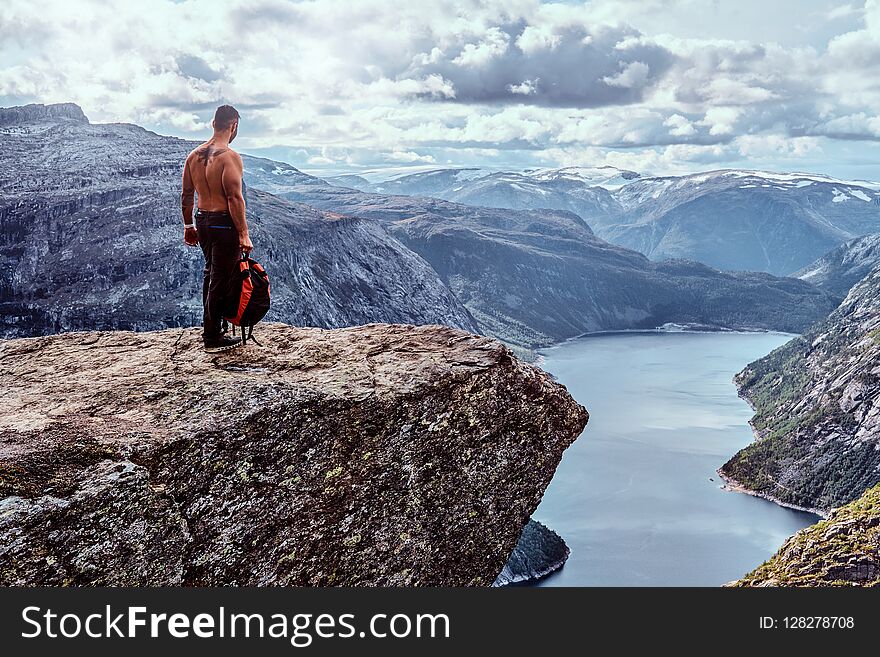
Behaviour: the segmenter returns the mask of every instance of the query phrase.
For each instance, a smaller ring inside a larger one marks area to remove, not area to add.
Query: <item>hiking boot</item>
[[[219,338],[211,340],[206,340],[204,343],[204,351],[210,353],[224,351],[242,346],[242,342],[240,337],[235,337],[235,338],[223,335]]]

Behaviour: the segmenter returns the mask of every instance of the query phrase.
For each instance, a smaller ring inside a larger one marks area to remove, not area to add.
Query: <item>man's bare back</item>
[[[253,247],[248,234],[245,203],[242,192],[243,163],[240,155],[231,149],[228,144],[227,135],[216,135],[195,149],[188,156],[184,165],[182,204],[185,223],[191,222],[194,203],[193,194],[198,193],[198,209],[211,212],[228,212],[238,232],[241,249],[250,252]],[[187,244],[193,246],[198,244],[197,231],[186,229],[184,239]]]
[[[227,177],[235,174],[241,160],[235,152],[228,148],[216,148],[210,141],[203,144],[189,154],[186,163],[189,168],[193,183],[198,196],[198,203],[199,209],[210,211],[228,211],[229,207],[223,182],[224,173],[229,166]]]

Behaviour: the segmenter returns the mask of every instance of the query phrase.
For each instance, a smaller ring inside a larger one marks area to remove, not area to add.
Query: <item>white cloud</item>
[[[710,107],[706,112],[704,118],[698,122],[700,125],[709,126],[709,135],[729,135],[735,133],[736,122],[742,112],[741,108],[735,107]]]
[[[430,155],[421,155],[412,151],[394,151],[387,155],[386,159],[390,161],[410,163],[435,163],[434,157]]]
[[[189,133],[209,130],[211,128],[210,121],[201,120],[195,113],[169,108],[150,109],[140,114],[140,121],[148,123],[166,123],[185,132]]]
[[[826,18],[829,20],[835,20],[852,16],[862,12],[863,8],[855,6],[851,4],[844,4],[833,7],[826,14]]]
[[[748,105],[769,100],[777,96],[774,92],[760,86],[751,86],[748,81],[721,77],[710,80],[707,87],[707,96],[711,102],[723,105]]]
[[[643,86],[646,82],[650,73],[650,66],[640,61],[628,62],[620,62],[622,69],[620,72],[612,76],[607,76],[603,77],[603,81],[610,86],[621,87],[629,89]]]
[[[697,132],[692,122],[685,117],[679,114],[674,114],[664,121],[663,125],[670,127],[669,133],[674,136],[679,136],[684,137],[693,135]]]
[[[517,85],[508,85],[508,89],[510,93],[528,96],[537,93],[537,84],[540,78],[536,78],[532,80],[525,80],[521,83]]]
[[[491,60],[504,54],[508,50],[509,35],[496,26],[488,30],[483,40],[476,44],[472,43],[465,44],[460,54],[451,63],[461,66],[479,68],[488,64]]]
[[[515,43],[518,48],[526,54],[533,54],[541,50],[551,50],[558,46],[561,41],[561,36],[553,32],[549,26],[545,25],[528,25],[516,39]]]
[[[833,118],[811,128],[811,134],[831,136],[846,139],[864,137],[880,138],[880,116],[867,114],[863,112]]]
[[[794,138],[771,134],[769,135],[743,135],[736,138],[735,143],[740,155],[749,158],[765,158],[769,156],[775,159],[779,156],[790,157],[799,157],[816,152],[821,152],[821,147],[817,138],[811,137],[804,137]]]
[[[242,148],[271,148],[286,143],[288,151],[317,167],[383,161],[414,162],[517,158],[525,164],[561,157],[579,164],[647,161],[649,166],[677,168],[750,158],[783,162],[814,156],[828,141],[872,143],[880,138],[880,2],[837,4],[824,0],[741,0],[735,3],[706,3],[701,0],[594,0],[588,3],[542,3],[537,0],[437,0],[428,3],[328,0],[294,3],[283,0],[154,0],[146,12],[142,3],[5,0],[0,16],[0,103],[75,101],[96,121],[132,121],[160,131],[193,138],[205,135],[213,106],[230,101],[242,110]]]

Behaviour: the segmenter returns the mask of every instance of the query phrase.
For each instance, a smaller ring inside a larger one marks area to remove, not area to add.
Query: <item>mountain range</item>
[[[271,183],[263,180],[268,175],[264,166],[258,172],[244,171],[249,184],[270,187],[281,196],[327,210],[378,220],[394,236],[429,262],[486,332],[518,346],[542,346],[588,332],[656,327],[668,323],[699,324],[712,327],[772,329],[798,331],[830,312],[834,305],[831,297],[800,281],[757,273],[721,272],[700,263],[681,260],[653,262],[638,252],[616,246],[598,238],[580,216],[566,210],[513,210],[465,205],[435,198],[371,193],[336,186],[305,184],[279,172]]]
[[[569,167],[508,172],[464,168],[429,170],[372,182],[352,176],[334,179],[337,183],[365,191],[427,196],[475,205],[514,209],[550,208],[573,211],[587,221],[599,237],[642,253],[654,260],[673,258],[693,259],[723,270],[763,271],[777,275],[790,275],[842,243],[868,233],[880,232],[880,185],[863,181],[845,181],[815,174],[783,174],[745,170],[723,170],[679,176],[644,177],[635,172],[605,167]]]
[[[582,217],[568,210],[501,210],[421,197],[368,193],[336,186],[283,163],[245,155],[245,179],[254,254],[267,268],[273,280],[273,307],[270,318],[294,324],[332,327],[373,322],[438,323],[492,335],[526,348],[543,345],[591,331],[654,327],[666,323],[691,323],[730,328],[762,328],[799,331],[829,312],[835,303],[830,295],[803,281],[749,273],[724,273],[692,261],[653,262],[639,253],[607,243],[595,235]],[[181,244],[179,204],[181,162],[196,143],[158,135],[131,124],[91,124],[75,104],[46,106],[34,105],[0,110],[0,227],[3,237],[0,246],[0,332],[9,337],[79,329],[128,328],[140,330],[200,323],[202,254]]]

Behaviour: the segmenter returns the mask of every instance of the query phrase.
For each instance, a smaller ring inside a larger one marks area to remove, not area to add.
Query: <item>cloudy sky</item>
[[[93,122],[132,121],[158,132],[194,139],[207,138],[212,109],[228,101],[242,112],[239,149],[256,154],[266,154],[319,174],[362,171],[378,167],[472,165],[508,168],[609,164],[648,173],[673,173],[728,167],[813,171],[854,178],[880,179],[880,0],[603,0],[543,3],[536,0],[311,0],[171,0],[100,2],[77,0],[4,0],[0,6],[0,107],[35,102],[77,102]]]

